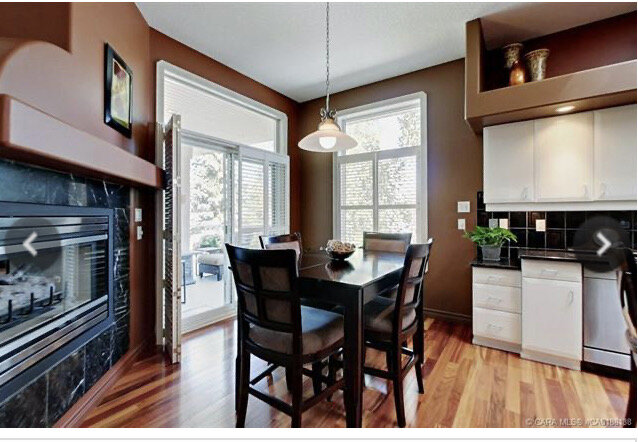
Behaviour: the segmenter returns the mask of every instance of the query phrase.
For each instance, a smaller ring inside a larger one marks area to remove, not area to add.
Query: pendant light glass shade
[[[316,152],[334,152],[346,150],[356,147],[358,143],[355,139],[341,131],[341,129],[335,121],[336,111],[329,106],[330,91],[329,86],[329,50],[330,46],[329,31],[329,2],[326,5],[326,106],[322,108],[320,113],[321,119],[318,130],[304,137],[298,144],[301,149]]]
[[[332,118],[324,118],[318,126],[318,130],[304,137],[298,144],[301,149],[316,152],[335,152],[353,148],[357,146],[357,141],[350,136],[342,132],[340,128]]]

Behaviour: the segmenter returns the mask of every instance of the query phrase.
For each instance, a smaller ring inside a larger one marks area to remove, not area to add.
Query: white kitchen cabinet
[[[555,275],[566,275],[563,279],[540,278],[536,277],[539,265],[550,271],[552,263],[548,261],[534,261],[522,260],[522,322],[521,353],[522,357],[579,370],[582,357],[582,314],[582,269],[579,263],[561,263],[561,268],[556,271]],[[534,263],[534,271],[530,273],[526,266],[530,263]],[[572,276],[576,273],[580,275],[578,281],[574,281]],[[565,271],[565,264],[574,268],[569,271]]]
[[[520,270],[473,267],[473,343],[479,345],[490,347],[513,352],[520,353],[521,335],[521,274]]]
[[[636,182],[637,141],[636,130],[636,104],[594,111],[594,198],[598,200],[635,200],[637,195]]]
[[[580,113],[536,120],[534,121],[535,189],[536,200],[540,202],[563,202],[592,201],[593,169],[593,112],[588,112]]]
[[[534,121],[525,121],[488,127],[484,128],[484,203],[529,202],[534,201]]]

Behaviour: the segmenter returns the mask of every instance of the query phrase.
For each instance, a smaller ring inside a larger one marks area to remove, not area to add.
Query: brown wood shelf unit
[[[480,18],[466,23],[465,119],[475,132],[480,133],[485,126],[552,116],[556,115],[557,106],[575,105],[575,112],[627,104],[636,102],[636,79],[637,67],[635,59],[568,73],[517,86],[486,90],[487,74],[486,70],[487,56]]]
[[[121,148],[83,131],[78,129],[8,95],[0,94],[0,157],[50,168],[57,170],[139,186],[161,188],[162,184],[162,169],[151,163]]]

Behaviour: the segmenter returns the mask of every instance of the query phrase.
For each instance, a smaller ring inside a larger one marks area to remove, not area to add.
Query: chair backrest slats
[[[270,250],[291,249],[295,250],[298,260],[303,252],[301,236],[300,232],[293,232],[293,233],[274,236],[267,236],[263,235],[259,237],[262,249]]]
[[[405,311],[411,309],[415,309],[420,306],[421,301],[423,294],[423,281],[425,272],[428,264],[433,242],[432,237],[424,244],[413,244],[408,247],[404,261],[404,265],[397,292],[393,321],[393,334],[398,335],[402,329],[407,325],[402,323]]]
[[[236,286],[238,301],[238,318],[241,328],[247,332],[250,326],[256,326],[274,331],[292,334],[293,348],[301,347],[301,310],[297,284],[298,277],[297,256],[293,249],[267,250],[258,250],[241,248],[226,244],[227,251]]]
[[[363,246],[364,250],[375,251],[380,251],[400,253],[405,253],[411,241],[411,233],[392,233],[370,232],[364,232],[363,237]]]

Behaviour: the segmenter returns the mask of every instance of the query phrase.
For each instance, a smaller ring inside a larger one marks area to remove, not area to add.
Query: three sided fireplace
[[[51,367],[113,324],[112,273],[113,209],[108,209],[12,203],[0,203],[0,397],[6,397]]]

